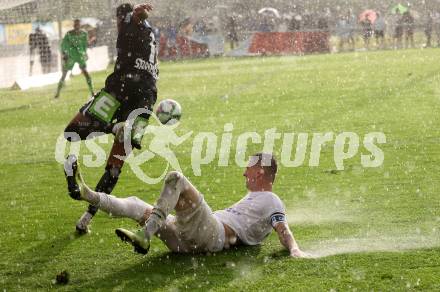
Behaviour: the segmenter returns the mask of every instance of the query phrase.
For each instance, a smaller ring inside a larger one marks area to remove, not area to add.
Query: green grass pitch
[[[67,83],[60,100],[53,100],[55,86],[21,92],[8,90],[0,90],[0,211],[0,288],[8,291],[57,289],[70,291],[182,290],[248,291],[263,290],[298,291],[393,290],[440,290],[440,160],[440,75],[439,50],[433,49],[358,53],[296,57],[281,57],[203,60],[161,64],[161,79],[159,83],[159,99],[172,98],[180,102],[183,109],[182,122],[176,132],[214,132],[220,137],[225,123],[233,123],[234,140],[244,131],[255,131],[263,136],[264,130],[276,127],[279,132],[314,133],[351,131],[362,137],[368,132],[385,132],[387,143],[380,146],[385,156],[384,164],[377,168],[363,168],[360,161],[361,150],[354,158],[345,161],[345,171],[335,171],[332,143],[323,148],[319,167],[281,168],[274,191],[286,202],[290,224],[301,247],[322,257],[310,260],[289,258],[273,232],[260,247],[239,248],[212,255],[178,255],[169,253],[161,242],[155,238],[150,254],[145,257],[134,254],[129,246],[120,242],[113,233],[116,227],[136,228],[136,224],[126,219],[112,219],[100,212],[93,221],[91,234],[81,237],[74,236],[74,224],[86,207],[85,203],[73,201],[67,195],[62,168],[54,159],[56,141],[67,123],[88,98],[87,87],[82,75]],[[245,194],[243,170],[234,164],[234,145],[228,167],[217,167],[217,160],[202,167],[202,177],[192,174],[190,158],[192,143],[190,139],[174,150],[185,173],[202,192],[213,209],[226,208]],[[153,204],[162,185],[147,185],[138,180],[129,167],[125,167],[114,193],[119,196],[135,195]],[[166,165],[163,160],[154,157],[143,168],[149,175],[159,175]],[[104,168],[83,168],[85,179],[91,185],[96,184]],[[53,283],[56,275],[65,269],[70,273],[70,282],[64,286]],[[108,71],[92,74],[96,89],[103,86]],[[254,144],[248,152],[262,149]],[[279,155],[280,142],[274,146]]]

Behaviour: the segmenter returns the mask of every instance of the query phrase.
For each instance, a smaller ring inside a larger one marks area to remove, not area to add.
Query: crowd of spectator
[[[212,35],[222,36],[230,49],[235,49],[254,32],[322,31],[327,32],[337,40],[334,44],[337,51],[355,50],[362,48],[368,50],[373,48],[382,49],[390,48],[395,49],[415,47],[415,32],[419,31],[418,40],[425,37],[424,47],[430,47],[434,45],[440,47],[440,12],[433,11],[417,12],[408,7],[404,7],[404,10],[397,10],[393,11],[382,9],[382,11],[374,10],[354,11],[350,9],[343,10],[326,9],[319,11],[298,10],[290,11],[279,11],[273,8],[263,8],[259,10],[253,10],[242,13],[236,11],[219,15],[196,17],[186,17],[156,16],[150,20],[154,27],[156,38],[161,41],[161,46],[165,47],[165,52],[172,52],[176,45],[176,40],[180,37],[200,37]],[[41,30],[37,29],[28,39],[32,57],[37,50],[40,55],[40,62],[45,73],[49,71],[52,59],[50,46],[47,38]]]
[[[243,13],[234,12],[218,17],[188,18],[178,23],[174,23],[170,20],[155,23],[159,27],[160,35],[167,38],[171,46],[177,35],[203,35],[211,33],[222,34],[231,50],[235,48],[253,32],[321,31],[328,32],[337,39],[336,49],[340,51],[351,50],[362,47],[368,50],[374,48],[381,49],[392,48],[397,49],[415,47],[415,32],[419,31],[421,36],[425,36],[425,47],[431,47],[436,37],[436,45],[440,47],[440,13],[431,11],[419,13],[405,6],[405,10],[395,11],[386,10],[380,11],[376,10],[356,11],[348,9],[344,12],[327,9],[320,11],[281,11],[274,13],[260,13],[254,10]]]
[[[411,9],[401,13],[396,13],[385,16],[378,12],[374,12],[375,16],[367,17],[361,20],[358,19],[353,15],[349,13],[346,15],[340,16],[335,26],[335,34],[339,39],[338,51],[343,51],[346,47],[350,50],[355,50],[354,39],[355,35],[361,35],[363,39],[365,49],[370,49],[370,43],[373,38],[376,40],[376,47],[379,49],[391,48],[395,49],[406,48],[415,48],[415,41],[414,39],[416,31],[423,32],[425,37],[425,42],[424,47],[431,47],[434,33],[437,40],[436,46],[440,47],[440,13],[428,11],[424,16],[418,15],[419,20],[417,23]]]

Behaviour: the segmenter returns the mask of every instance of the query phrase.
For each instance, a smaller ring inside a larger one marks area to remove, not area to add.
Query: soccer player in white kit
[[[203,195],[181,173],[174,171],[167,174],[161,194],[154,207],[136,197],[120,198],[91,190],[83,181],[74,157],[70,157],[66,160],[65,169],[67,174],[76,177],[81,191],[81,199],[97,207],[101,210],[115,217],[127,217],[136,221],[143,227],[134,232],[121,228],[116,229],[117,236],[133,245],[137,253],[146,254],[150,247],[150,240],[154,234],[162,240],[171,251],[185,253],[210,252],[217,252],[235,245],[258,245],[270,234],[273,229],[277,232],[280,242],[289,252],[291,257],[310,257],[307,253],[301,251],[287,223],[284,204],[277,195],[272,192],[272,188],[277,171],[277,164],[275,158],[270,154],[258,153],[251,157],[249,164],[244,172],[248,194],[230,208],[213,212],[204,199]],[[176,216],[169,215],[174,209]]]

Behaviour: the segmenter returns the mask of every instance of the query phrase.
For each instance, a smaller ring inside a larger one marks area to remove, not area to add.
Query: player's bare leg
[[[103,175],[97,185],[95,190],[109,195],[113,190],[118,180],[124,161],[116,157],[129,155],[130,154],[125,152],[124,143],[120,141],[120,136],[123,135],[124,128],[122,127],[123,123],[112,124],[108,125],[103,125],[92,118],[91,117],[80,112],[73,119],[66,128],[65,134],[66,139],[73,142],[80,140],[82,140],[106,133],[111,133],[115,134],[115,140]],[[84,234],[88,232],[88,226],[98,209],[94,206],[90,205],[89,209],[85,212],[77,222],[76,229],[79,234]],[[142,134],[141,137],[134,142],[132,141],[134,147],[136,147],[135,142],[140,145],[142,138]],[[142,131],[144,127],[136,127],[136,131]],[[75,190],[74,188],[69,187],[69,193],[70,189]],[[96,134],[90,136],[91,132]],[[143,124],[146,126],[147,122]]]
[[[71,142],[76,142],[102,134],[111,133],[112,125],[108,126],[107,128],[103,128],[101,124],[97,123],[93,118],[80,112],[71,120],[65,130],[65,139]],[[97,209],[92,207],[90,212],[85,212],[76,225],[76,229],[79,234],[83,234],[88,232],[88,226]],[[112,189],[116,183],[114,177],[119,175],[120,170],[106,171],[97,186],[97,191],[103,191],[105,186],[113,185]],[[73,198],[78,198],[78,189],[70,176],[66,172],[66,177],[68,185],[68,189],[69,195]],[[96,134],[90,136],[91,132]],[[105,190],[109,190],[108,186]],[[73,164],[72,160],[70,163]]]
[[[85,77],[88,87],[89,90],[92,96],[94,95],[94,92],[92,80],[89,73],[85,67],[83,68],[81,68],[82,73]]]
[[[173,171],[166,176],[164,185],[160,196],[148,219],[145,224],[145,228],[141,229],[136,232],[132,232],[121,228],[116,229],[116,234],[123,240],[131,243],[137,252],[144,254],[148,252],[150,245],[150,239],[164,226],[167,217],[174,208],[177,214],[185,212],[197,207],[202,197],[199,192],[189,181],[183,174]]]
[[[124,143],[118,142],[115,137],[115,141],[111,150],[110,155],[108,159],[105,171],[103,175],[100,180],[96,186],[95,191],[105,194],[111,194],[119,178],[124,161],[117,158],[118,155],[123,156],[127,155],[124,148]],[[76,229],[79,234],[83,234],[88,232],[88,226],[94,216],[97,212],[99,208],[95,205],[91,204],[86,212],[81,216],[76,225]]]
[[[77,142],[91,137],[90,134],[92,133],[96,133],[93,137],[97,136],[97,135],[111,132],[111,126],[105,129],[93,119],[89,116],[79,112],[71,121],[66,128],[64,132],[65,139],[71,142]],[[75,167],[77,167],[77,158],[75,157],[69,156],[65,164],[65,174],[67,182],[69,195],[74,199],[78,199],[79,195],[79,190],[74,178]],[[84,224],[78,225],[76,226],[78,233],[82,234],[88,232],[87,226],[93,216],[94,215],[89,214],[85,215],[77,222],[84,222]]]
[[[199,191],[194,187],[184,175],[176,171],[172,171],[166,176],[163,188],[160,196],[157,201],[156,205],[146,223],[145,232],[148,238],[151,238],[163,224],[166,218],[173,209],[177,213],[184,212],[197,206],[201,198]]]
[[[58,83],[56,94],[55,94],[54,98],[58,99],[60,94],[62,87],[63,89],[64,84],[68,71],[63,69],[61,78],[60,79]]]
[[[89,116],[79,112],[68,125],[65,130],[65,138],[71,142],[78,142],[76,141],[87,139],[91,133],[95,133],[93,137],[98,136],[96,135],[112,132],[112,124],[106,128],[102,128],[102,125],[96,124],[96,120],[95,120]],[[118,179],[123,163],[124,162],[113,156],[116,155],[124,155],[124,151],[123,144],[115,142],[110,155],[105,172],[96,187],[97,192],[111,193]],[[88,226],[97,211],[96,207],[91,206],[88,211],[83,214],[76,224],[76,229],[79,234],[84,234],[88,232]],[[73,199],[76,195],[77,189],[72,185],[68,176],[67,177],[69,194]]]

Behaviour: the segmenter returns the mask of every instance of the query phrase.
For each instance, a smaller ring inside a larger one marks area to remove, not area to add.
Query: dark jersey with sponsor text
[[[135,76],[142,81],[154,81],[158,79],[157,52],[157,43],[152,28],[146,20],[141,24],[137,24],[132,21],[132,13],[129,13],[125,18],[119,32],[117,42],[117,58],[114,70],[114,73],[120,76]]]
[[[116,98],[122,104],[116,113],[115,116],[118,121],[125,121],[129,114],[134,110],[140,108],[146,108],[151,111],[157,99],[157,94],[156,81],[158,78],[157,55],[156,42],[153,31],[149,23],[145,21],[141,24],[137,24],[132,21],[132,13],[128,13],[119,29],[117,44],[117,48],[118,54],[114,70],[114,72],[107,77],[104,90]],[[144,112],[141,116],[148,119],[150,115]]]

